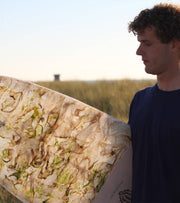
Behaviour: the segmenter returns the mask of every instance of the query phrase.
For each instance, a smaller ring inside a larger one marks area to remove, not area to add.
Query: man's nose
[[[142,55],[143,52],[141,44],[136,51],[137,56],[138,55]]]

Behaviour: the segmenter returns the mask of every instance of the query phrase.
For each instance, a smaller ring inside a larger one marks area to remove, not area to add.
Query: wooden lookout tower
[[[60,74],[54,74],[54,81],[60,81]]]

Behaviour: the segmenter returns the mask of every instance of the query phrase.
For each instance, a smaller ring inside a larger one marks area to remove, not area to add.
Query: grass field
[[[8,192],[8,191],[1,186],[0,187],[0,203],[23,203]]]
[[[38,84],[57,91],[75,98],[100,110],[107,113],[116,118],[126,123],[128,120],[129,109],[131,101],[134,95],[137,91],[146,87],[154,85],[156,81],[148,80],[137,81],[135,80],[121,80],[119,81],[99,81],[91,83],[85,82],[76,82],[78,81],[64,82],[57,81],[51,82],[38,82]]]

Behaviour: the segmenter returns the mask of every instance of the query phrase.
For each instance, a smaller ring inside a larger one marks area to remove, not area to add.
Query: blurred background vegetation
[[[10,193],[5,189],[1,186],[0,187],[0,203],[21,203],[23,202],[19,200]]]
[[[107,113],[112,116],[124,122],[128,122],[129,107],[134,95],[137,91],[142,89],[148,86],[151,86],[155,84],[155,80],[143,80],[139,81],[135,80],[121,80],[119,81],[105,81],[89,82],[65,81],[65,82],[61,81],[47,82],[36,82],[38,84],[62,93],[77,99],[102,111]]]

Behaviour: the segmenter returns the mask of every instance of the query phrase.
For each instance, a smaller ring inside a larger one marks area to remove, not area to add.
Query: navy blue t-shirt
[[[153,86],[137,92],[131,104],[130,110],[129,121],[131,128],[133,152],[133,160],[132,203],[180,203],[180,90],[169,91],[163,91],[159,89],[157,85]]]

